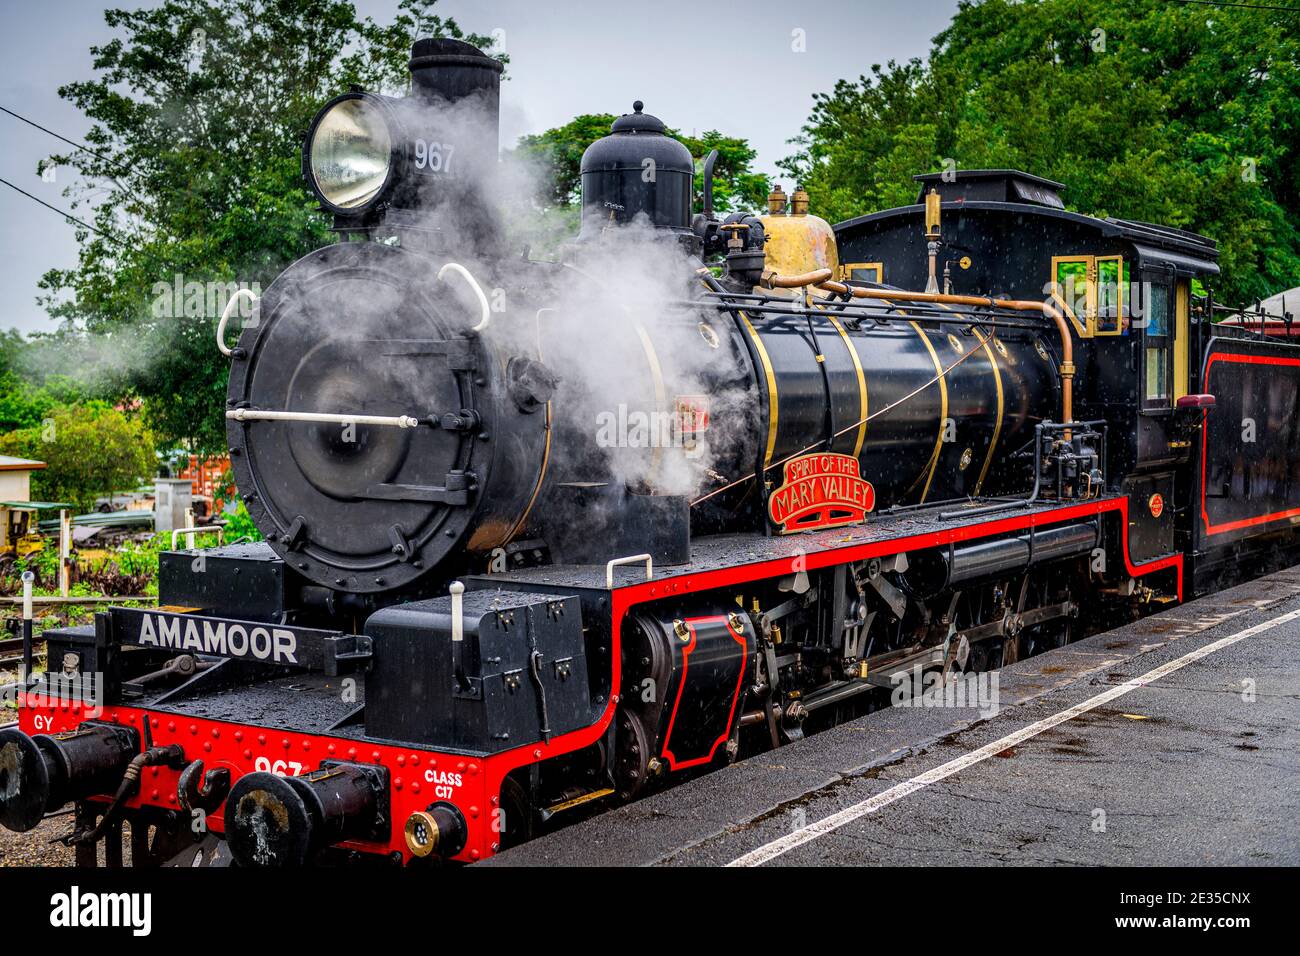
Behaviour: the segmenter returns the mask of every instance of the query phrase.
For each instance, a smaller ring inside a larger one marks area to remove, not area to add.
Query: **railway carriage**
[[[353,90],[324,106],[308,134],[303,170],[342,239],[289,267],[260,301],[260,320],[220,347],[232,360],[226,424],[238,488],[265,541],[162,555],[157,610],[111,608],[88,626],[46,631],[48,670],[25,683],[19,727],[0,731],[0,824],[22,832],[71,801],[78,862],[121,864],[127,823],[133,864],[477,861],[552,825],[880,707],[915,672],[953,681],[1294,558],[1298,349],[1283,341],[1211,323],[1214,242],[1180,230],[1066,212],[1058,185],[1014,170],[919,175],[918,203],[832,226],[810,213],[806,193],[773,191],[765,215],[713,213],[708,162],[702,211],[692,214],[694,160],[639,103],[583,156],[583,229],[557,263],[520,259],[492,211],[492,180],[471,157],[495,156],[499,63],[457,40],[419,40],[412,54],[412,93],[396,100]],[[608,441],[635,416],[666,423],[663,442]],[[657,288],[648,295],[638,260],[653,261]],[[582,312],[585,301],[601,302],[598,327]]]

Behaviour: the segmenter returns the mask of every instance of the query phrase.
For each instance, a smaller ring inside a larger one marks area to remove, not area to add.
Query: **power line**
[[[1282,6],[1241,2],[1234,2],[1234,0],[1174,0],[1175,3],[1205,5],[1218,7],[1237,8],[1296,13],[1300,13],[1300,7],[1288,7]]]
[[[63,216],[68,220],[74,222],[95,233],[119,245],[125,245],[122,240],[81,220],[33,195],[5,179],[0,178],[0,184],[8,186],[24,196],[53,211]]]
[[[130,173],[129,169],[117,161],[90,147],[62,135],[20,114],[3,106],[0,106],[1,111],[59,140],[91,154],[109,163],[124,173]]]

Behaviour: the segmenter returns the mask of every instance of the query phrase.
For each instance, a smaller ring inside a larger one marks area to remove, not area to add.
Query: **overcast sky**
[[[927,55],[931,38],[943,29],[956,9],[957,0],[751,0],[707,3],[697,0],[441,0],[436,12],[455,17],[463,28],[485,34],[500,30],[511,59],[509,81],[503,85],[502,144],[512,144],[519,135],[561,125],[580,113],[626,113],[635,98],[671,126],[694,133],[712,129],[747,138],[758,152],[758,169],[771,175],[810,111],[813,93],[829,91],[838,79],[856,77],[876,63]],[[102,20],[103,0],[0,0],[0,104],[76,140],[90,126],[77,110],[56,95],[59,84],[93,77],[89,48],[112,35]],[[38,278],[48,269],[75,266],[76,248],[72,228],[58,215],[0,184],[0,325],[29,331],[53,326],[36,302]],[[47,202],[65,208],[68,170],[60,169],[55,183],[42,181],[35,164],[62,146],[58,141],[0,113],[0,176]],[[394,13],[398,0],[356,0],[358,9],[383,21]],[[122,0],[118,5],[130,8],[157,5],[147,0]],[[800,31],[806,52],[793,52],[795,31]]]

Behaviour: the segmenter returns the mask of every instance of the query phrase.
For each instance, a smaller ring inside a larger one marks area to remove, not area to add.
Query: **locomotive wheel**
[[[619,797],[626,800],[632,799],[644,789],[649,776],[650,742],[640,719],[634,713],[624,712],[617,716],[616,743],[616,754],[614,762],[614,778]]]

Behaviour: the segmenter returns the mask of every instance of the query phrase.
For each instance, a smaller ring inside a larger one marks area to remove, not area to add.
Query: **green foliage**
[[[929,62],[891,63],[815,97],[813,113],[796,144],[800,151],[781,165],[810,191],[816,212],[834,221],[915,201],[913,174],[942,168],[948,158],[960,168],[1017,168],[1063,182],[1068,207],[1088,214],[1137,219],[1198,231],[1218,240],[1222,252],[1219,296],[1241,302],[1294,286],[1300,274],[1300,234],[1293,214],[1300,206],[1300,38],[1293,13],[1173,4],[1158,0],[964,0],[948,29],[936,38]]]
[[[262,535],[250,517],[242,499],[236,499],[236,508],[233,513],[226,513],[225,518],[225,540],[232,542],[239,539],[245,539],[251,541],[262,541]]]
[[[13,582],[12,593],[22,594],[21,575],[30,570],[35,574],[34,592],[42,588],[46,589],[57,588],[60,559],[56,544],[31,553],[15,561],[12,574]]]
[[[703,161],[712,150],[718,150],[719,156],[714,168],[713,189],[715,211],[722,214],[739,211],[752,212],[764,210],[769,187],[765,175],[753,172],[751,167],[757,152],[742,138],[725,136],[711,129],[697,138],[669,131],[689,149],[696,162],[696,176],[702,177]],[[703,188],[703,182],[701,177],[701,193]]]
[[[595,141],[609,134],[611,124],[617,118],[611,114],[581,114],[563,126],[520,137],[516,149],[519,156],[533,160],[539,175],[540,202],[546,206],[575,206],[580,200],[580,162],[585,149]]]
[[[563,126],[520,138],[515,152],[518,157],[533,162],[539,172],[540,187],[539,204],[544,208],[575,209],[581,198],[580,165],[582,154],[593,142],[609,134],[611,125],[616,118],[613,114],[582,114]],[[763,209],[768,189],[766,177],[751,170],[756,153],[743,138],[725,136],[717,131],[708,131],[697,137],[687,136],[670,128],[667,133],[687,146],[695,160],[697,181],[702,174],[702,162],[711,150],[718,149],[719,157],[714,170],[714,194],[715,210],[722,213]]]
[[[102,402],[89,402],[78,406],[53,408],[39,424],[0,435],[0,453],[45,461],[49,467],[31,474],[33,500],[64,501],[73,503],[79,511],[90,511],[97,496],[125,488],[133,488],[155,470],[153,438],[139,417],[132,417]]]
[[[135,11],[108,9],[104,18],[116,37],[92,50],[96,78],[67,84],[59,92],[96,123],[86,138],[93,149],[54,158],[82,176],[70,194],[78,206],[92,207],[91,224],[113,238],[82,231],[79,263],[74,269],[49,271],[42,281],[46,310],[62,322],[65,348],[82,348],[104,391],[142,396],[150,425],[165,443],[186,442],[201,453],[224,448],[223,409],[228,366],[212,345],[217,315],[183,319],[157,313],[158,290],[175,282],[240,282],[265,288],[287,264],[333,238],[301,178],[300,150],[310,119],[325,100],[352,85],[397,93],[407,80],[410,43],[418,36],[454,36],[488,48],[492,38],[463,33],[454,21],[432,15],[433,0],[403,0],[391,24],[360,18],[348,0],[166,0],[154,8]]]
[[[0,430],[34,427],[42,422],[55,406],[74,404],[89,397],[82,384],[65,375],[43,375],[33,369],[33,354],[41,348],[41,343],[28,342],[16,329],[0,333]]]

